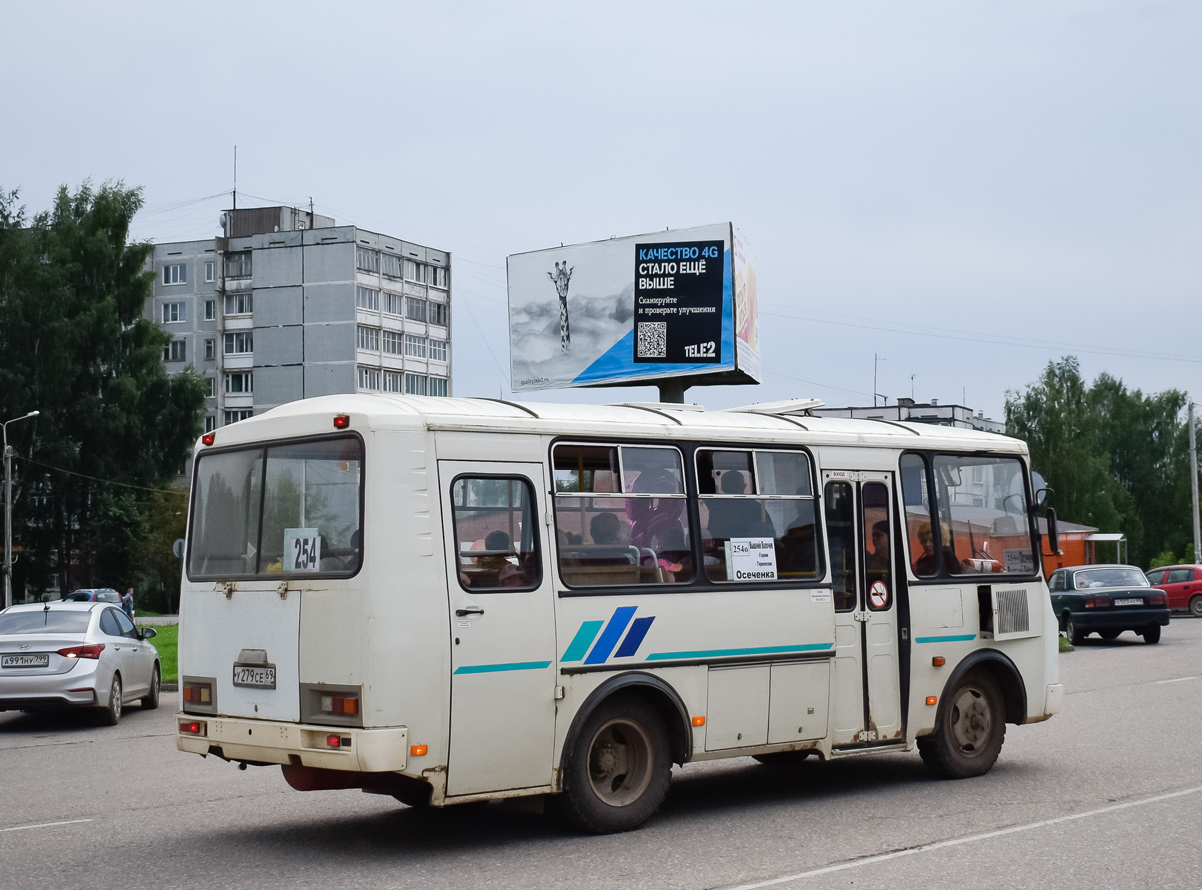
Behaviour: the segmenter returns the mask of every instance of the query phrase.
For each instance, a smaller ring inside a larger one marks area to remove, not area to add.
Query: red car
[[[1179,565],[1154,568],[1145,573],[1151,585],[1166,592],[1169,609],[1188,609],[1193,616],[1202,617],[1202,565]]]

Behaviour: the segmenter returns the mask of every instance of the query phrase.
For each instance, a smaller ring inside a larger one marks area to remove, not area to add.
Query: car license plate
[[[6,655],[0,657],[0,667],[7,668],[27,668],[48,667],[49,663],[49,653],[45,654],[28,654]]]
[[[1141,598],[1120,598],[1114,600],[1114,606],[1124,606],[1143,605],[1143,599]]]
[[[276,689],[276,666],[269,664],[233,664],[233,685],[241,687]]]

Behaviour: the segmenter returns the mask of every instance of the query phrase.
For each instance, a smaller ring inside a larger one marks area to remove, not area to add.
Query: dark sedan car
[[[1070,641],[1076,645],[1095,630],[1104,639],[1114,639],[1127,629],[1144,637],[1145,644],[1159,643],[1161,627],[1169,624],[1170,616],[1165,593],[1151,587],[1143,572],[1134,566],[1122,565],[1090,565],[1058,569],[1049,578],[1049,591],[1054,612]]]

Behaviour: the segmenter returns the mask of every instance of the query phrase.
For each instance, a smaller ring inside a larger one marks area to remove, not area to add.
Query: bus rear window
[[[356,436],[201,454],[197,462],[188,568],[189,578],[221,578],[266,575],[349,575],[357,571],[361,563],[362,445]]]

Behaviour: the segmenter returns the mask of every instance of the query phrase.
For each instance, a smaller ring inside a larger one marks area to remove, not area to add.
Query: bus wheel
[[[803,763],[807,757],[815,752],[811,749],[806,749],[753,755],[753,759],[759,763],[774,767],[790,767],[797,766]]]
[[[598,833],[611,833],[639,828],[657,811],[666,796],[671,774],[668,736],[660,717],[646,701],[637,696],[624,695],[608,699],[589,715],[582,727],[564,774],[564,791],[556,800],[562,815],[576,827]]]
[[[995,764],[1005,737],[1005,718],[1000,691],[992,679],[980,672],[964,677],[941,705],[934,733],[916,740],[924,763],[937,776],[950,779],[967,778],[984,774]]]

